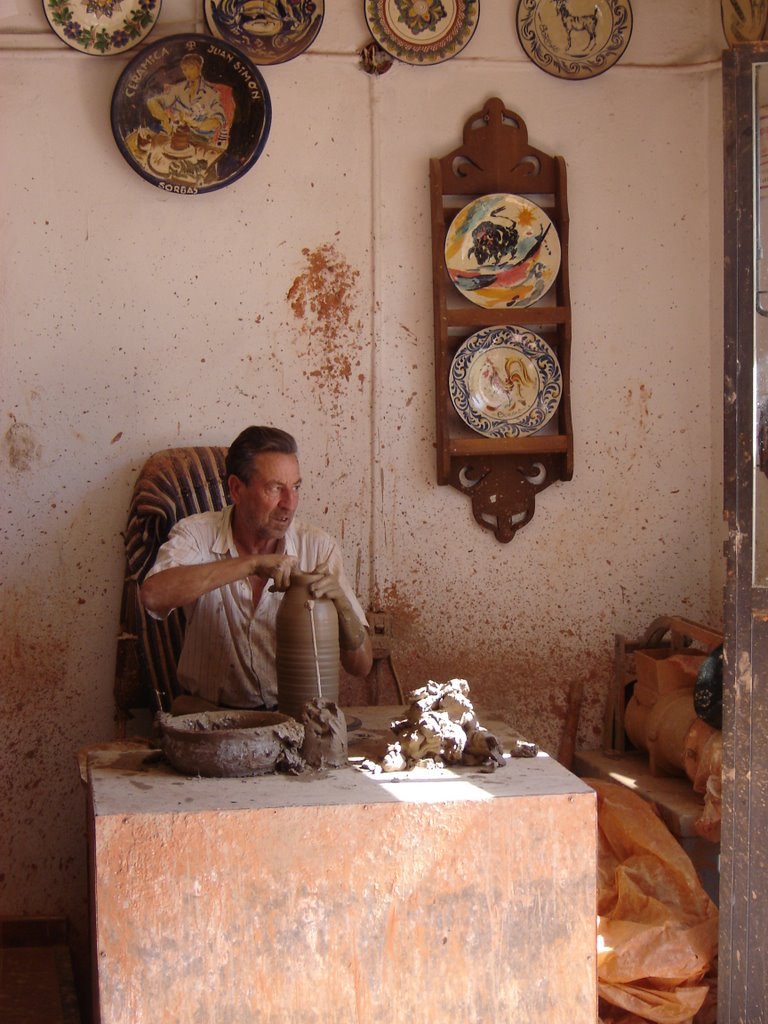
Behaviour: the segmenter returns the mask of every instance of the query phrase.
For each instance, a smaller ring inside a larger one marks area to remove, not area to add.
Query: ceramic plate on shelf
[[[537,334],[518,326],[486,327],[465,340],[454,357],[449,374],[449,390],[454,407],[466,424],[481,435],[498,438],[527,436],[539,430],[549,421],[558,408],[562,391],[562,375],[558,360],[550,346]]]
[[[248,171],[261,154],[271,126],[271,103],[261,73],[241,51],[208,35],[186,34],[166,38],[141,52],[123,71],[114,90],[111,112],[112,130],[119,149],[132,168],[146,180],[164,190],[183,195],[195,195],[228,186]]]
[[[445,261],[450,278],[461,293],[473,302],[486,308],[525,307],[539,300],[555,281],[560,266],[561,248],[557,231],[547,214],[537,205],[526,198],[511,194],[497,193],[483,196],[466,205],[454,218],[447,232],[445,244]]]
[[[288,61],[302,53],[310,46],[320,31],[324,14],[324,0],[285,0],[279,3],[268,0],[204,0],[205,17],[209,29],[213,35],[241,48],[256,65],[270,65]]]
[[[43,0],[43,8],[47,19],[54,32],[67,44],[78,51],[93,55],[110,55],[128,50],[144,40],[155,25],[160,13],[161,0]]]
[[[629,0],[519,0],[517,11],[517,32],[524,51],[535,64],[551,75],[567,79],[586,79],[600,74],[612,67],[621,57],[629,42],[633,23],[632,11]]]
[[[754,42],[762,39],[768,22],[768,0],[721,0],[721,20],[725,37],[729,46],[742,42]]]
[[[416,65],[432,65],[451,59],[466,46],[474,34],[479,19],[479,0],[365,0],[366,19],[372,35],[381,48],[400,61]]]

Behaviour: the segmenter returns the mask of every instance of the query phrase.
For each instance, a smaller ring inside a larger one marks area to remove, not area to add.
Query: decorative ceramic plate
[[[754,42],[762,39],[768,22],[768,0],[721,0],[721,20],[725,37],[729,46],[742,42]]]
[[[154,26],[160,13],[161,0],[43,0],[44,13],[53,30],[63,41],[76,50],[93,55],[110,55],[128,50],[144,40]]]
[[[479,17],[479,0],[366,0],[365,11],[368,26],[377,43],[390,55],[406,63],[418,65],[432,65],[451,59],[464,48],[473,36]]]
[[[168,37],[143,51],[123,71],[114,90],[111,112],[112,130],[121,153],[136,172],[159,188],[186,196],[207,192],[229,185],[246,173],[261,154],[271,126],[271,105],[266,86],[259,71],[241,51],[208,35],[187,34]]]
[[[449,376],[449,390],[455,409],[467,425],[477,432],[489,437],[521,437],[536,432],[546,424],[558,409],[562,391],[562,376],[558,360],[549,345],[537,335],[520,326],[487,327],[464,340],[453,359]]]
[[[473,302],[486,308],[528,306],[540,299],[554,282],[560,266],[561,250],[558,234],[549,217],[540,207],[526,198],[510,194],[496,194],[484,195],[465,206],[454,218],[448,230],[445,243],[445,260],[449,276],[460,292]]]
[[[324,14],[324,0],[230,0],[204,0],[205,16],[209,29],[214,36],[237,46],[245,52],[256,65],[269,65],[289,61],[307,49],[320,31]]]
[[[522,46],[528,57],[543,70],[556,77],[571,79],[586,79],[601,74],[618,61],[628,44],[632,30],[633,18],[629,0],[519,0],[517,11],[517,31]]]

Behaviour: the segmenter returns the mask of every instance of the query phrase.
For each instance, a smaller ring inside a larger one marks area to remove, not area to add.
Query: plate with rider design
[[[449,276],[461,294],[476,304],[486,308],[527,307],[544,296],[556,279],[561,259],[561,247],[556,228],[543,209],[525,197],[501,192],[479,197],[467,205],[454,217],[447,232],[444,248],[446,265]]]
[[[44,13],[55,34],[71,48],[90,55],[107,56],[127,51],[143,41],[155,26],[161,10],[161,0],[43,0]]]
[[[205,0],[204,8],[207,25],[212,34],[237,46],[245,52],[256,65],[271,65],[289,61],[307,50],[319,33],[324,15],[324,0]]]
[[[519,326],[486,327],[465,340],[455,354],[449,373],[449,392],[456,411],[466,424],[478,433],[495,438],[528,436],[544,427],[558,410],[562,392],[562,377],[560,365],[551,347],[539,335]]]
[[[468,44],[474,34],[479,18],[479,0],[365,0],[365,14],[369,29],[379,46],[394,58],[413,65],[432,65],[451,59]]]
[[[266,85],[257,67],[238,49],[209,35],[185,34],[166,38],[142,51],[123,70],[113,93],[111,112],[112,128],[116,143],[127,162],[140,176],[163,190],[186,196],[208,192],[232,184],[250,169],[263,151],[271,124],[271,104]]]
[[[517,32],[523,49],[532,62],[552,76],[568,79],[587,79],[603,73],[615,64],[623,54],[629,42],[633,24],[633,18],[630,0],[519,0],[517,11]]]

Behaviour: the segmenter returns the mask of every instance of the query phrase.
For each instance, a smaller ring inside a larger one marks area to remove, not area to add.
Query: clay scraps
[[[381,763],[366,761],[361,767],[373,772],[399,772],[417,767],[436,768],[457,764],[475,766],[490,772],[505,764],[503,746],[496,736],[480,724],[469,696],[469,683],[464,679],[455,678],[443,683],[431,681],[409,694],[410,706],[404,718],[392,722],[390,727],[397,739],[389,745]],[[518,757],[534,757],[538,752],[538,746],[518,739],[509,756]]]

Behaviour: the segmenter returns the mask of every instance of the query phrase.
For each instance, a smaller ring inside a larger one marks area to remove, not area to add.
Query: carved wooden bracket
[[[568,215],[564,158],[549,155],[529,145],[527,127],[519,115],[505,108],[501,100],[493,97],[464,123],[462,146],[430,162],[435,350],[437,472],[438,484],[449,484],[471,498],[474,518],[483,528],[492,530],[499,542],[506,543],[534,516],[536,494],[555,481],[571,479],[573,471],[573,438],[570,407],[570,358],[571,318],[568,264]],[[547,213],[558,233],[562,259],[555,286],[535,304],[519,308],[486,308],[470,302],[457,290],[446,271],[444,253],[446,232],[455,215],[475,198],[496,192],[527,196]],[[557,412],[546,428],[528,436],[493,438],[472,430],[458,415],[450,398],[449,377],[452,360],[463,340],[488,326],[522,326],[544,338],[557,355],[562,375],[562,393]]]

